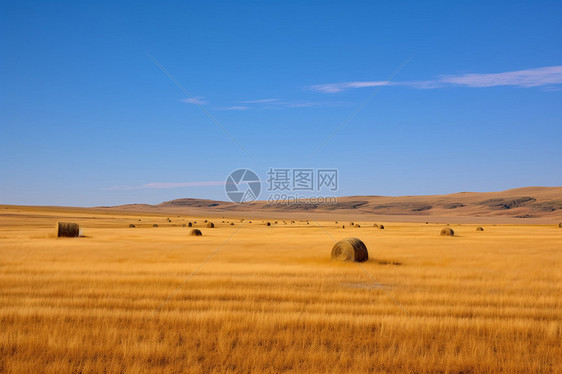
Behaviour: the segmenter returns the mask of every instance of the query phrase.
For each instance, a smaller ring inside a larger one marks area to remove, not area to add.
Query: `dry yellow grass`
[[[0,372],[287,372],[438,372],[447,373],[506,372],[561,372],[561,265],[562,231],[555,226],[486,225],[486,232],[475,232],[476,225],[453,225],[456,237],[439,237],[440,225],[385,223],[386,230],[375,230],[370,222],[352,233],[367,244],[370,260],[360,265],[382,283],[410,314],[405,313],[357,264],[331,262],[330,252],[335,240],[348,236],[334,220],[286,225],[217,224],[215,229],[204,229],[203,217],[189,217],[205,236],[192,238],[181,224],[189,221],[183,216],[168,224],[165,217],[126,215],[40,209],[13,209],[0,213]],[[59,239],[52,237],[53,225],[59,218],[78,222],[86,238]],[[219,246],[221,250],[156,314],[154,313]],[[138,226],[133,231],[127,227],[133,221]]]

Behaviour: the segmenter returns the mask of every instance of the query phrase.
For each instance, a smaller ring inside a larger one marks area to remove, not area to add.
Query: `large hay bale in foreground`
[[[191,229],[190,235],[193,236],[202,236],[202,234],[201,230],[197,229],[193,229],[192,231]]]
[[[360,239],[356,238],[346,238],[341,240],[334,245],[332,249],[331,256],[332,259],[340,261],[345,261],[364,262],[368,260],[368,253],[367,249],[365,245]]]
[[[215,226],[213,222],[208,222],[206,226],[208,228],[214,228]]]
[[[483,227],[478,227],[477,226],[476,231],[484,231]]]
[[[448,227],[444,228],[443,228],[440,233],[441,236],[454,236],[454,230]]]
[[[56,227],[57,238],[58,237],[79,237],[79,226],[77,223],[65,222],[57,222]]]

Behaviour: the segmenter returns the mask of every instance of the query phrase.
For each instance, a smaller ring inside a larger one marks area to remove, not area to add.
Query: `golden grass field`
[[[352,228],[333,221],[282,223],[282,217],[271,217],[280,222],[267,228],[261,218],[241,223],[241,217],[223,219],[236,225],[222,224],[222,217],[173,216],[25,207],[9,207],[0,211],[0,373],[126,372],[203,373],[213,372],[416,373],[562,373],[561,323],[562,229],[554,225],[518,225],[452,224],[456,237],[439,237],[443,224],[382,222],[386,230],[373,229],[373,221],[358,219],[361,228]],[[370,260],[364,264],[331,262],[330,253],[334,240],[352,236],[362,239],[368,247]],[[79,222],[84,238],[55,238],[52,233],[57,220]],[[189,229],[180,225],[193,220],[203,232],[203,237],[188,236]],[[204,228],[203,218],[211,219],[218,227],[211,229]],[[381,283],[406,311],[396,304],[377,282]],[[485,232],[475,232],[476,226],[484,226]]]

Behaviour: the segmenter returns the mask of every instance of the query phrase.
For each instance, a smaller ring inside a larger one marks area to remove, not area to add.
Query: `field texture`
[[[386,226],[384,230],[373,228],[373,221],[359,220],[360,228],[350,227],[349,222],[285,220],[273,217],[269,228],[262,219],[209,217],[137,215],[73,210],[8,207],[0,211],[0,372],[170,372],[237,372],[470,373],[561,373],[562,229],[554,225],[483,225],[484,232],[476,232],[477,224],[451,225],[456,237],[438,236],[445,224],[377,222]],[[331,262],[330,252],[335,240],[356,236],[366,243],[371,258],[364,264]],[[53,231],[57,220],[79,222],[84,238],[54,238]],[[190,221],[204,233],[202,237],[188,236],[190,228],[181,225]],[[216,228],[206,228],[203,219],[214,221]]]

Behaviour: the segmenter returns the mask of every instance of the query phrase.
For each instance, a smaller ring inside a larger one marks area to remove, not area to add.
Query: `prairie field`
[[[361,228],[349,226],[350,221],[291,220],[280,217],[265,218],[158,215],[47,208],[5,207],[0,213],[0,373],[37,372],[62,373],[69,372],[256,373],[303,372],[326,373],[562,373],[562,289],[562,228],[552,225],[452,224],[455,237],[440,237],[439,232],[446,224],[383,222],[385,230],[373,228],[374,221],[361,216],[356,222]],[[333,262],[329,255],[335,239],[359,237],[368,247],[369,260],[363,264]],[[55,238],[53,229],[57,221],[79,222],[83,238]],[[204,236],[194,238],[182,224],[196,221]],[[215,223],[216,228],[205,228],[205,218]]]

